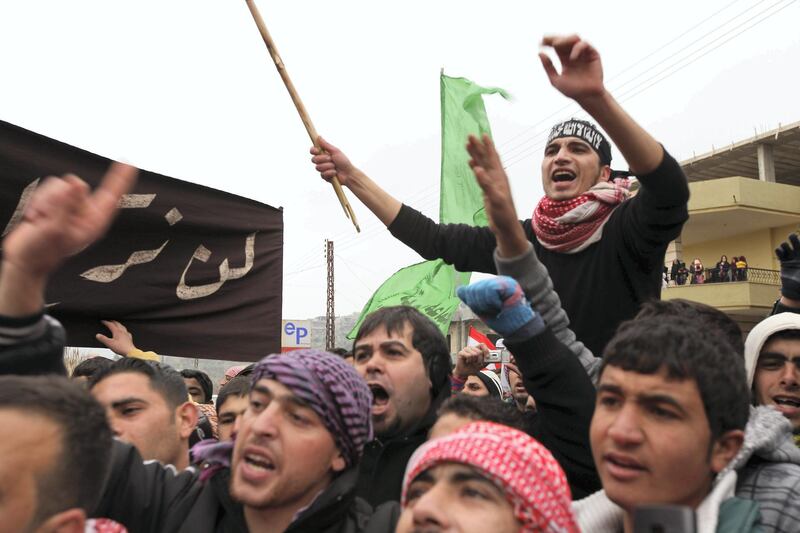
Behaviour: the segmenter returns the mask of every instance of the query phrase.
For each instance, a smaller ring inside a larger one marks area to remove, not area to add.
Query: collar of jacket
[[[351,467],[333,479],[332,483],[323,491],[316,498],[310,505],[299,513],[286,531],[322,531],[329,527],[342,521],[350,511],[355,499],[355,489],[358,476],[358,467]],[[358,502],[362,505],[368,507],[367,502]]]

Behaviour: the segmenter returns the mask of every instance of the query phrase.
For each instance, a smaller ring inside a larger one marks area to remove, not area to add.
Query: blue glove
[[[480,281],[467,286],[458,287],[457,292],[458,297],[468,306],[492,329],[507,339],[511,337],[513,341],[521,341],[539,334],[545,329],[545,325],[540,315],[532,309],[517,281],[510,277],[500,276],[494,278]]]

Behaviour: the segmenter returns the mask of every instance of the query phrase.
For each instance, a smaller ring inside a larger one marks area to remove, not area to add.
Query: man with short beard
[[[441,403],[450,396],[450,356],[446,340],[435,324],[415,309],[407,306],[386,307],[368,315],[360,327],[355,340],[353,350],[355,368],[367,383],[373,395],[372,418],[376,438],[367,444],[360,470],[357,494],[374,506],[389,501],[399,501],[403,475],[410,455],[426,440],[430,428],[436,420],[436,412]]]

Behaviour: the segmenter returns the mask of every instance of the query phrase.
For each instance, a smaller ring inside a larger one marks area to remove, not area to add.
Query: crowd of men
[[[744,341],[738,325],[721,311],[690,301],[659,301],[665,251],[688,217],[688,182],[676,161],[624,111],[604,87],[600,54],[578,36],[546,37],[542,44],[559,56],[560,72],[544,51],[540,58],[552,86],[578,103],[598,124],[574,119],[552,127],[541,169],[545,194],[530,218],[520,222],[500,159],[489,137],[470,137],[467,146],[476,180],[483,191],[489,227],[438,224],[392,197],[324,139],[311,160],[324,179],[338,178],[401,240],[427,258],[441,258],[463,271],[482,271],[498,275],[458,289],[458,295],[503,341],[515,360],[507,368],[511,401],[506,403],[496,376],[485,370],[485,348],[465,349],[452,362],[447,341],[435,324],[416,309],[402,306],[381,309],[365,318],[347,355],[310,349],[269,355],[248,368],[231,369],[212,406],[213,383],[202,372],[172,369],[136,347],[120,322],[103,322],[112,335],[97,338],[125,357],[115,361],[91,359],[66,379],[62,353],[66,332],[43,309],[44,286],[62,261],[100,238],[113,220],[119,198],[135,184],[134,168],[115,163],[93,192],[76,175],[48,179],[36,190],[19,225],[4,238],[0,279],[0,481],[0,531],[261,532],[404,532],[441,531],[620,532],[647,531],[800,532],[800,239],[793,234],[776,252],[781,265],[782,295],[771,315],[755,326]],[[600,128],[613,140],[642,186],[633,198],[611,163],[611,146]],[[697,529],[673,529],[688,516]]]

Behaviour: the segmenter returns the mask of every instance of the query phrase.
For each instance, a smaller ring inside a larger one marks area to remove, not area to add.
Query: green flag
[[[440,223],[462,223],[484,227],[488,222],[484,211],[481,191],[468,164],[469,157],[465,148],[468,134],[492,134],[481,95],[498,93],[507,98],[506,93],[502,89],[481,87],[464,78],[452,78],[442,74],[440,78],[442,138],[441,146]],[[460,303],[454,291],[457,286],[469,283],[471,273],[460,273],[440,259],[416,264],[400,269],[381,285],[364,307],[357,322],[346,337],[354,339],[366,315],[381,308],[396,305],[406,305],[414,307],[434,321],[446,336],[452,316]]]

